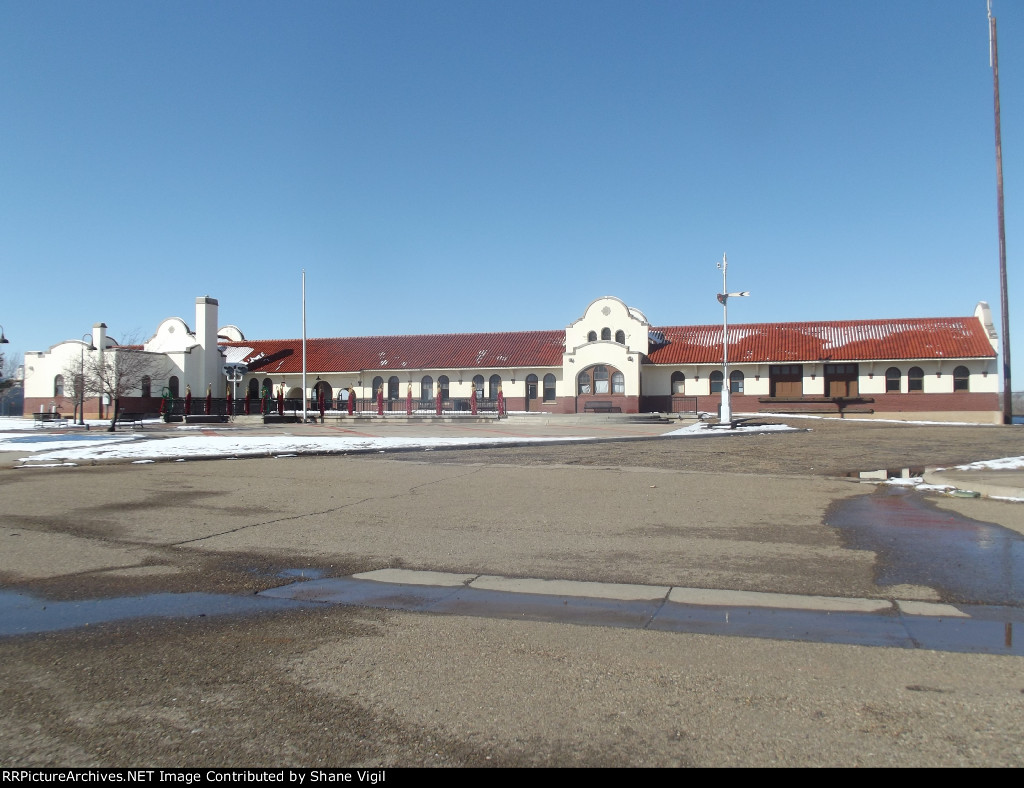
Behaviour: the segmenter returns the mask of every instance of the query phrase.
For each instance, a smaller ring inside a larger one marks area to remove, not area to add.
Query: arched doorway
[[[534,374],[529,374],[526,378],[525,384],[526,386],[525,409],[528,413],[531,409],[531,403],[535,401],[538,397],[538,377]]]
[[[326,381],[321,380],[314,385],[313,392],[313,397],[314,403],[318,405],[322,396],[326,408],[330,408],[332,404],[333,390],[332,386]]]

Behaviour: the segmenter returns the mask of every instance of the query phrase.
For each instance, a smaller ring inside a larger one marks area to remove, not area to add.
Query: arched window
[[[685,393],[685,375],[680,371],[674,371],[671,376],[671,394],[680,394],[680,395]]]
[[[714,371],[709,374],[710,389],[710,393],[714,394],[717,393],[721,393],[723,388],[723,374],[719,369]]]
[[[482,375],[476,375],[473,379],[473,386],[478,400],[482,400],[484,395],[484,379]]]
[[[265,396],[272,397],[274,396],[274,384],[270,378],[264,378],[261,389],[261,397],[265,395]]]
[[[259,382],[257,378],[251,378],[248,383],[248,393],[251,399],[255,399],[259,398]],[[174,378],[175,382],[175,388],[176,386],[176,378]],[[172,394],[172,396],[176,396],[176,394]]]
[[[911,367],[908,373],[908,392],[923,392],[923,386],[924,374],[922,369],[918,367]]]
[[[970,389],[969,385],[970,379],[970,374],[967,366],[958,366],[954,369],[953,376],[953,388],[954,392],[968,392]]]
[[[496,400],[498,395],[498,390],[501,385],[502,381],[499,375],[496,374],[491,376],[490,375],[488,389],[488,398],[491,400]]]
[[[600,365],[593,368],[594,390],[594,394],[605,394],[609,393],[609,371],[606,366]]]
[[[899,393],[901,390],[901,372],[899,368],[891,367],[886,370],[885,377],[885,389],[886,393]]]
[[[382,376],[374,376],[372,384],[371,395],[372,399],[377,397],[377,393],[382,387],[384,383],[384,380]]]
[[[625,334],[623,330],[617,330],[615,334],[615,342],[621,344],[625,344]]]
[[[399,387],[400,389],[400,382],[398,376],[391,376],[388,381],[388,387],[387,396],[389,400],[397,400],[400,396]]]
[[[54,379],[54,397],[64,397],[64,380],[63,375],[57,375]]]
[[[177,398],[179,395],[179,380],[177,376],[171,376],[168,380],[168,389],[172,398]]]
[[[556,398],[556,379],[554,375],[549,373],[544,376],[543,383],[543,400],[546,402],[553,402]]]
[[[604,327],[601,331],[601,340],[611,340],[611,333],[610,328]]]
[[[624,375],[618,371],[612,372],[611,381],[612,386],[611,390],[613,394],[625,394]]]
[[[151,376],[146,375],[141,378],[141,397],[151,397]]]
[[[446,399],[449,398],[449,392],[450,382],[447,376],[441,375],[438,380],[438,385],[442,399]]]
[[[429,400],[433,398],[433,380],[431,376],[424,376],[421,381],[421,399],[425,400]]]
[[[590,331],[587,336],[587,340],[588,342],[592,342],[597,340],[597,333],[594,331]]]
[[[585,370],[578,375],[578,394],[583,395],[592,393],[591,380],[590,372]]]
[[[730,392],[742,394],[744,390],[744,375],[740,370],[735,370],[730,373]]]

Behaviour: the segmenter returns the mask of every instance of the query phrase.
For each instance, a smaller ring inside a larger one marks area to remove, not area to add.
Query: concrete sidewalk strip
[[[474,589],[556,596],[564,596],[609,599],[621,601],[640,601],[664,599],[670,590],[669,586],[656,586],[578,581],[511,578],[496,576],[482,575],[469,584]]]
[[[957,617],[970,618],[969,614],[952,605],[917,601],[895,600],[900,612],[908,615],[952,618]]]
[[[839,612],[860,612],[869,613],[889,611],[893,607],[887,600],[881,599],[827,597],[741,591],[685,588],[673,588],[668,597],[670,602],[692,605],[743,607],[762,607]]]
[[[389,583],[415,585],[451,587],[464,586],[471,580],[479,576],[474,574],[461,574],[442,572],[409,570],[390,568],[361,573],[352,576],[357,579]]]

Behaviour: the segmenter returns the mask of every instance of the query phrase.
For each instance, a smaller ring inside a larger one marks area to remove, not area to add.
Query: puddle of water
[[[1024,638],[1012,639],[1013,627],[1024,628],[1024,611],[1012,608],[964,607],[965,617],[929,617],[887,613],[832,612],[763,608],[690,605],[660,600],[628,601],[491,591],[461,586],[423,586],[343,578],[333,578],[294,584],[261,592],[263,596],[425,613],[621,627],[674,632],[904,648],[921,648],[961,652],[1024,655]]]
[[[136,618],[157,617],[163,618],[232,615],[309,606],[299,601],[253,595],[237,596],[222,594],[192,593],[179,594],[164,593],[130,597],[73,601],[53,601],[27,594],[0,589],[0,636],[28,634],[69,629]]]
[[[840,501],[826,515],[826,524],[840,529],[844,545],[853,549],[873,551],[877,556],[875,582],[883,586],[904,584],[928,586],[940,591],[944,601],[993,605],[1016,605],[1024,601],[1024,536],[1001,526],[975,521],[954,513],[939,509],[914,492],[902,488],[882,487],[873,494]]]
[[[312,568],[300,568],[296,569],[288,569],[281,572],[275,576],[287,579],[291,578],[304,579],[318,579],[323,578],[326,574],[323,570]]]

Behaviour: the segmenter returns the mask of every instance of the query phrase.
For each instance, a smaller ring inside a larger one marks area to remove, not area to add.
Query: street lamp
[[[748,291],[729,293],[727,286],[727,257],[723,252],[723,260],[716,265],[723,272],[723,288],[721,293],[717,295],[717,299],[723,306],[723,377],[721,395],[721,403],[720,424],[731,424],[732,418],[730,399],[730,383],[728,367],[728,325],[727,302],[730,297],[745,297],[751,295]]]
[[[84,398],[85,388],[84,365],[84,353],[86,349],[85,339],[88,339],[88,350],[93,351],[96,349],[92,342],[92,333],[86,333],[82,335],[83,343],[81,349],[80,375],[77,387],[79,397],[78,424],[84,426]]]

